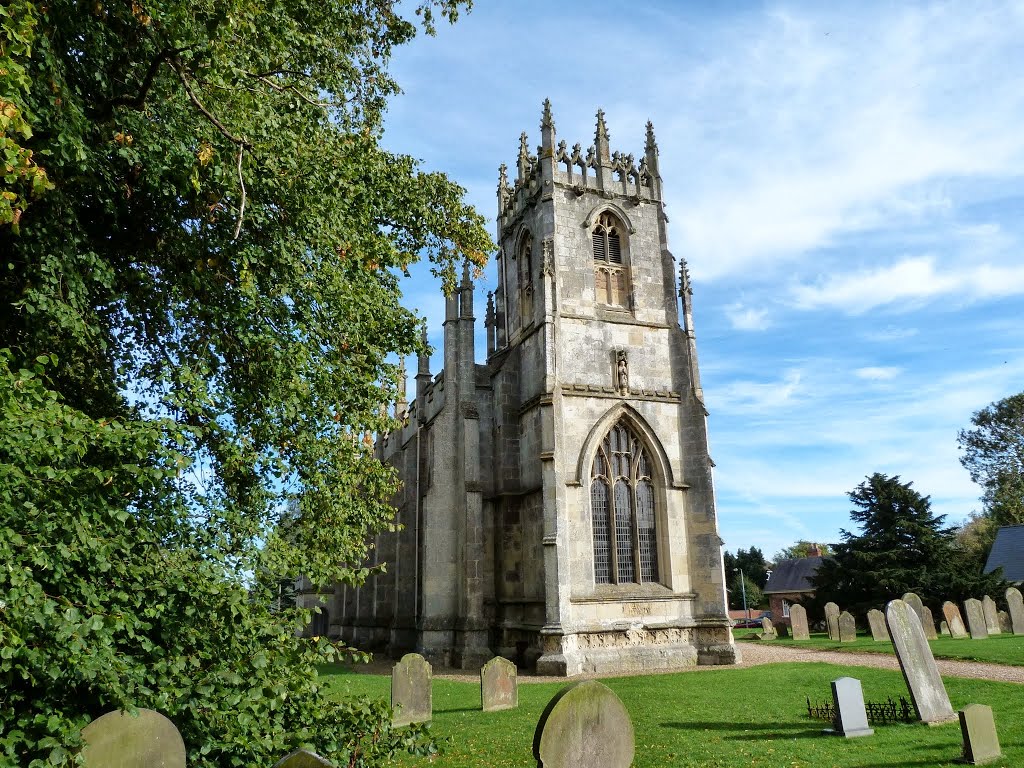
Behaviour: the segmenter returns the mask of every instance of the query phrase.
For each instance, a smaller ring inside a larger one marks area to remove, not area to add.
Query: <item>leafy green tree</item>
[[[932,514],[929,498],[913,490],[911,482],[901,483],[899,477],[876,473],[868,477],[848,495],[852,503],[851,518],[860,528],[859,534],[841,530],[842,542],[833,545],[834,555],[823,562],[812,581],[819,602],[834,601],[846,609],[861,613],[880,606],[908,591],[915,592],[936,611],[944,600],[958,601],[986,593],[995,594],[1002,582],[998,575],[984,576],[961,558],[954,546],[954,531],[943,526],[944,517]]]
[[[762,607],[767,603],[761,587],[744,574],[742,580],[739,572],[731,573],[728,585],[729,608],[733,610],[739,610],[744,608],[744,587],[745,593],[746,607],[751,610]]]
[[[969,472],[973,481],[982,486],[983,494],[984,514],[998,526],[1024,524],[1024,392],[995,402],[972,415],[973,428],[959,431],[958,440],[962,453],[960,461]],[[991,534],[994,539],[994,527]]]
[[[810,557],[812,552],[816,550],[818,555],[823,556],[831,556],[832,552],[831,545],[824,543],[816,543],[805,540],[799,540],[794,544],[779,551],[773,558],[775,562],[786,559],[792,559]]]
[[[735,555],[725,550],[723,557],[729,590],[729,603],[731,609],[738,609],[743,608],[740,575],[742,571],[746,585],[748,607],[761,606],[764,602],[763,589],[767,581],[768,564],[759,548],[753,546],[748,550],[738,549]]]
[[[309,612],[271,612],[279,575],[303,573],[316,584],[365,579],[368,539],[389,523],[395,479],[372,455],[372,433],[394,426],[380,405],[392,400],[400,382],[387,356],[419,349],[419,320],[399,304],[398,277],[416,258],[428,257],[448,289],[461,262],[481,265],[491,245],[481,217],[463,203],[460,186],[380,147],[382,110],[398,87],[386,71],[390,53],[418,30],[395,3],[167,1],[108,3],[14,1],[0,15],[16,74],[0,93],[24,123],[3,125],[15,153],[46,166],[46,185],[34,187],[9,170],[3,198],[19,211],[0,232],[0,520],[0,676],[6,688],[0,703],[0,756],[21,766],[70,765],[82,724],[114,707],[148,706],[167,713],[183,732],[193,766],[269,765],[287,751],[306,744],[348,766],[377,765],[396,749],[419,743],[417,730],[393,734],[385,707],[363,703],[332,706],[319,696],[315,665],[344,654],[340,646],[295,638]],[[451,21],[468,2],[435,0],[417,10],[428,32],[436,10]]]

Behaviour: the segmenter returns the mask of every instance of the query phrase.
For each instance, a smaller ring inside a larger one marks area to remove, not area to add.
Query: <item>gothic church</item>
[[[485,304],[486,364],[476,363],[474,286],[468,272],[446,303],[442,371],[432,376],[428,357],[418,359],[415,402],[397,404],[406,426],[378,440],[378,456],[396,467],[405,483],[395,502],[400,532],[379,535],[375,554],[388,568],[358,589],[340,585],[324,596],[328,633],[364,649],[417,650],[436,663],[474,669],[497,653],[546,674],[606,673],[737,662],[727,617],[723,566],[690,304],[691,293],[685,261],[677,268],[668,247],[658,152],[650,122],[639,166],[633,155],[611,152],[603,113],[598,111],[595,142],[586,153],[557,140],[550,104],[545,101],[536,156],[522,134],[514,181],[501,165],[498,189],[498,285]]]

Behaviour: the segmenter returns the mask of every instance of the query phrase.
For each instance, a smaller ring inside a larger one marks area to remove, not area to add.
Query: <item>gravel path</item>
[[[896,657],[886,654],[839,652],[797,648],[761,643],[744,642],[739,644],[743,658],[742,667],[782,662],[823,662],[854,666],[862,666],[898,670],[899,666]],[[936,659],[940,675],[1007,682],[1024,683],[1024,667],[1020,667],[978,662]]]
[[[768,643],[741,642],[736,644],[741,651],[743,667],[786,662],[821,662],[849,666],[859,666],[898,670],[899,666],[895,655],[842,652],[790,647]],[[980,679],[1024,684],[1024,667],[1018,667],[969,661],[940,660],[936,661],[941,675],[947,676]],[[465,671],[446,668],[434,668],[433,677],[469,682],[479,682],[479,674],[472,674]],[[356,669],[361,673],[390,674],[393,662],[381,659],[364,666],[360,665]],[[517,676],[520,683],[558,682],[567,680],[562,677],[539,676],[525,672]],[[712,667],[693,667],[681,670],[672,670],[673,673],[683,671],[697,673],[716,668]],[[579,680],[601,676],[584,674],[572,680]],[[635,674],[650,674],[650,672],[639,672]]]

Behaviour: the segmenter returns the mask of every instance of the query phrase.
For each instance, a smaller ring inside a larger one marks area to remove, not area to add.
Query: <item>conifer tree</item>
[[[833,546],[833,556],[824,560],[813,580],[819,602],[834,601],[843,608],[858,613],[880,607],[909,591],[915,592],[935,611],[944,600],[958,601],[990,592],[994,595],[1002,582],[999,576],[983,576],[959,558],[954,545],[955,530],[943,526],[944,517],[932,513],[929,497],[919,494],[909,482],[901,482],[899,477],[874,473],[848,494],[854,506],[850,518],[860,526],[859,533],[841,530],[843,541]]]

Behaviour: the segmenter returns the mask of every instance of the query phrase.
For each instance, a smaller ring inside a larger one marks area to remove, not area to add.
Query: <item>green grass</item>
[[[866,700],[881,700],[909,695],[899,672],[816,663],[791,663],[744,668],[719,668],[686,673],[602,680],[620,696],[630,714],[636,731],[636,768],[688,767],[717,768],[760,766],[767,768],[849,768],[954,766],[962,745],[957,722],[936,727],[917,724],[876,726],[874,736],[850,740],[820,734],[825,724],[806,717],[806,697],[823,702],[830,698],[829,681],[848,674],[862,680]],[[526,683],[519,686],[520,707],[514,710],[486,714],[480,711],[479,684],[439,679],[433,682],[434,719],[430,730],[444,742],[444,753],[433,763],[440,768],[533,768],[532,739],[538,718],[548,701],[564,683]],[[971,703],[985,703],[993,708],[1005,759],[994,764],[1002,766],[1024,765],[1024,686],[947,677],[945,683],[955,710]],[[330,696],[361,695],[388,698],[391,678],[378,675],[328,674],[325,679]],[[411,768],[424,762],[408,759],[399,764]]]
[[[1001,634],[978,640],[959,639],[943,636],[929,642],[935,658],[980,661],[1015,666],[1024,666],[1024,635]],[[895,654],[891,642],[874,642],[869,634],[859,634],[856,641],[849,643],[840,643],[829,640],[826,634],[812,634],[810,640],[797,642],[790,638],[781,638],[772,642],[788,647],[799,647],[838,651]],[[753,631],[736,629],[733,636],[738,640],[753,638]]]

